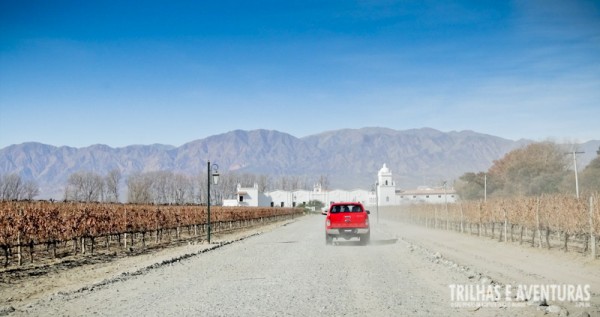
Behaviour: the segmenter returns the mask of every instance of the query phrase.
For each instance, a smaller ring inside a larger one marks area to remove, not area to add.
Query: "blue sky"
[[[522,138],[581,142],[600,138],[600,2],[596,1],[290,1],[14,1],[0,0],[0,147],[30,141],[80,147],[99,143],[117,147],[133,144],[163,143],[177,146],[196,139],[237,129],[274,129],[301,137],[337,128],[386,127],[399,130],[426,127],[447,131],[472,130],[515,140]]]

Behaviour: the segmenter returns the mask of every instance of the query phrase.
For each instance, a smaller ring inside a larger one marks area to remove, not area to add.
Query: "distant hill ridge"
[[[385,128],[363,128],[328,131],[301,138],[273,130],[236,130],[189,142],[179,147],[159,144],[147,145],[134,145],[118,148],[100,145],[77,148],[65,146],[60,147],[32,142],[0,148],[0,174],[19,172],[24,178],[36,180],[40,186],[42,198],[51,198],[61,199],[68,176],[77,171],[93,171],[103,175],[115,167],[121,170],[125,179],[130,173],[163,170],[169,170],[195,176],[205,169],[207,160],[218,163],[222,172],[237,171],[276,176],[281,175],[327,175],[332,187],[345,189],[356,188],[370,188],[381,165],[385,162],[392,171],[398,188],[411,188],[421,185],[435,185],[444,180],[453,180],[466,172],[487,170],[498,159],[511,150],[532,142],[528,140],[513,141],[472,131],[444,132],[429,128],[405,130],[396,130]],[[583,168],[596,154],[600,141],[591,141],[580,145],[580,149],[586,152],[580,159],[579,164]]]

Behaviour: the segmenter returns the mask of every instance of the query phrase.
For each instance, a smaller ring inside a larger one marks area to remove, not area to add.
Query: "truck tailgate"
[[[355,212],[345,212],[339,213],[330,214],[330,218],[331,228],[364,228],[368,226],[365,223],[366,214],[361,212],[353,213]]]

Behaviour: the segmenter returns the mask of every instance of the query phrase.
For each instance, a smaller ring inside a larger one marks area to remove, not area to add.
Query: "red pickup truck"
[[[326,214],[326,244],[332,244],[334,238],[343,238],[347,240],[354,237],[359,237],[362,245],[368,244],[370,239],[369,211],[364,209],[363,205],[359,202],[344,202],[342,203],[333,203]]]

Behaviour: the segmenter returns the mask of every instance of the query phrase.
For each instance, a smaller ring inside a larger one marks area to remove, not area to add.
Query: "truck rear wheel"
[[[361,245],[365,245],[369,244],[370,240],[370,232],[366,234],[365,234],[360,237],[360,241]]]
[[[326,245],[331,245],[333,241],[333,236],[332,236],[328,234],[326,234]]]

